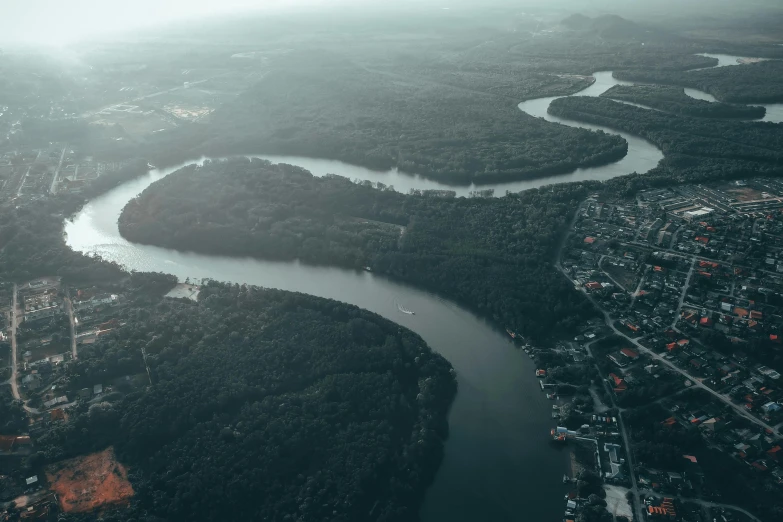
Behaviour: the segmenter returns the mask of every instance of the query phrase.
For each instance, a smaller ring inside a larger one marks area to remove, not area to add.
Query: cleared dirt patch
[[[110,447],[103,451],[53,464],[46,469],[46,475],[53,491],[57,493],[62,511],[76,513],[92,511],[104,507],[126,504],[134,494],[133,488],[127,478],[127,471],[116,459],[113,448]]]

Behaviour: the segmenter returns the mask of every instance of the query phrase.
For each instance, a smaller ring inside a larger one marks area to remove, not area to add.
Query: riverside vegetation
[[[447,431],[446,415],[457,388],[449,362],[429,349],[419,336],[379,316],[350,305],[302,294],[211,282],[202,287],[199,302],[165,300],[118,311],[125,325],[89,349],[68,369],[68,379],[78,384],[145,371],[144,349],[152,387],[91,404],[83,403],[71,410],[71,420],[39,439],[39,464],[113,445],[121,461],[130,467],[135,496],[128,509],[102,515],[104,520],[278,520],[293,514],[306,520],[382,521],[417,521],[419,503],[441,460]],[[176,281],[170,276],[135,274],[136,280],[156,278],[157,284]],[[91,515],[68,515],[68,520],[95,520]]]
[[[355,268],[370,267],[373,271],[439,293],[505,325],[543,339],[556,330],[569,330],[582,318],[593,315],[590,305],[551,266],[558,240],[571,211],[587,193],[586,187],[575,183],[544,190],[531,190],[501,198],[453,198],[439,193],[404,194],[335,176],[317,178],[301,168],[258,160],[240,159],[205,163],[202,167],[189,166],[155,183],[127,205],[120,218],[120,232],[131,241],[214,254],[293,260]]]
[[[696,70],[684,72],[677,71],[629,69],[615,72],[614,76],[621,80],[673,85],[695,88],[711,94],[720,101],[735,103],[773,103],[783,101],[783,84],[779,81],[783,71],[783,62],[779,60],[772,60],[738,66]]]
[[[600,96],[611,99],[635,103],[677,115],[707,118],[763,119],[767,109],[762,106],[755,106],[735,105],[717,102],[713,103],[692,98],[686,95],[682,88],[664,85],[637,85],[631,86],[615,85]]]

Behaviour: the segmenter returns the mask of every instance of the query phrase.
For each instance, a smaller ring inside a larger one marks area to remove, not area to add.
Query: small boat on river
[[[398,310],[403,313],[409,315],[415,315],[415,312],[409,310],[399,304],[397,304]]]

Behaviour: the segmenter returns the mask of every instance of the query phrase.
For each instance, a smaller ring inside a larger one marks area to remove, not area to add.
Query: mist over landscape
[[[116,522],[241,521],[322,522],[562,522],[775,522],[783,519],[783,385],[783,4],[777,1],[459,0],[435,1],[283,0],[165,1],[29,0],[0,7],[0,521]]]

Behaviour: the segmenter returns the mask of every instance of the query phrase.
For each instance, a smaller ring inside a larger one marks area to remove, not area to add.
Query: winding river
[[[454,522],[530,520],[544,522],[561,520],[564,507],[562,475],[570,471],[569,453],[550,445],[548,434],[555,421],[551,418],[552,404],[540,390],[531,360],[513,347],[506,334],[467,311],[436,296],[368,273],[290,263],[203,255],[133,244],[118,234],[117,219],[124,205],[148,186],[178,168],[155,170],[88,203],[65,227],[68,245],[76,251],[100,255],[131,270],[168,272],[183,280],[206,278],[298,291],[351,303],[384,316],[418,333],[432,348],[445,356],[457,371],[459,390],[449,417],[451,433],[446,445],[445,458],[434,483],[428,491],[421,515],[425,522],[448,520]],[[499,195],[552,183],[590,179],[603,180],[635,171],[648,172],[663,157],[660,151],[647,141],[620,132],[630,145],[626,158],[606,166],[578,170],[571,174],[491,186]],[[397,171],[376,172],[334,161],[282,156],[263,156],[273,161],[298,165],[320,175],[332,172],[355,178],[381,182],[405,193],[411,188],[456,190],[449,186]],[[545,112],[553,97],[520,103],[520,110],[547,120],[595,130],[600,127],[558,119]],[[619,82],[608,72],[595,73],[596,81],[578,95],[597,96]],[[456,188],[459,195],[466,195],[477,187]],[[415,311],[415,316],[401,312],[400,308]]]

